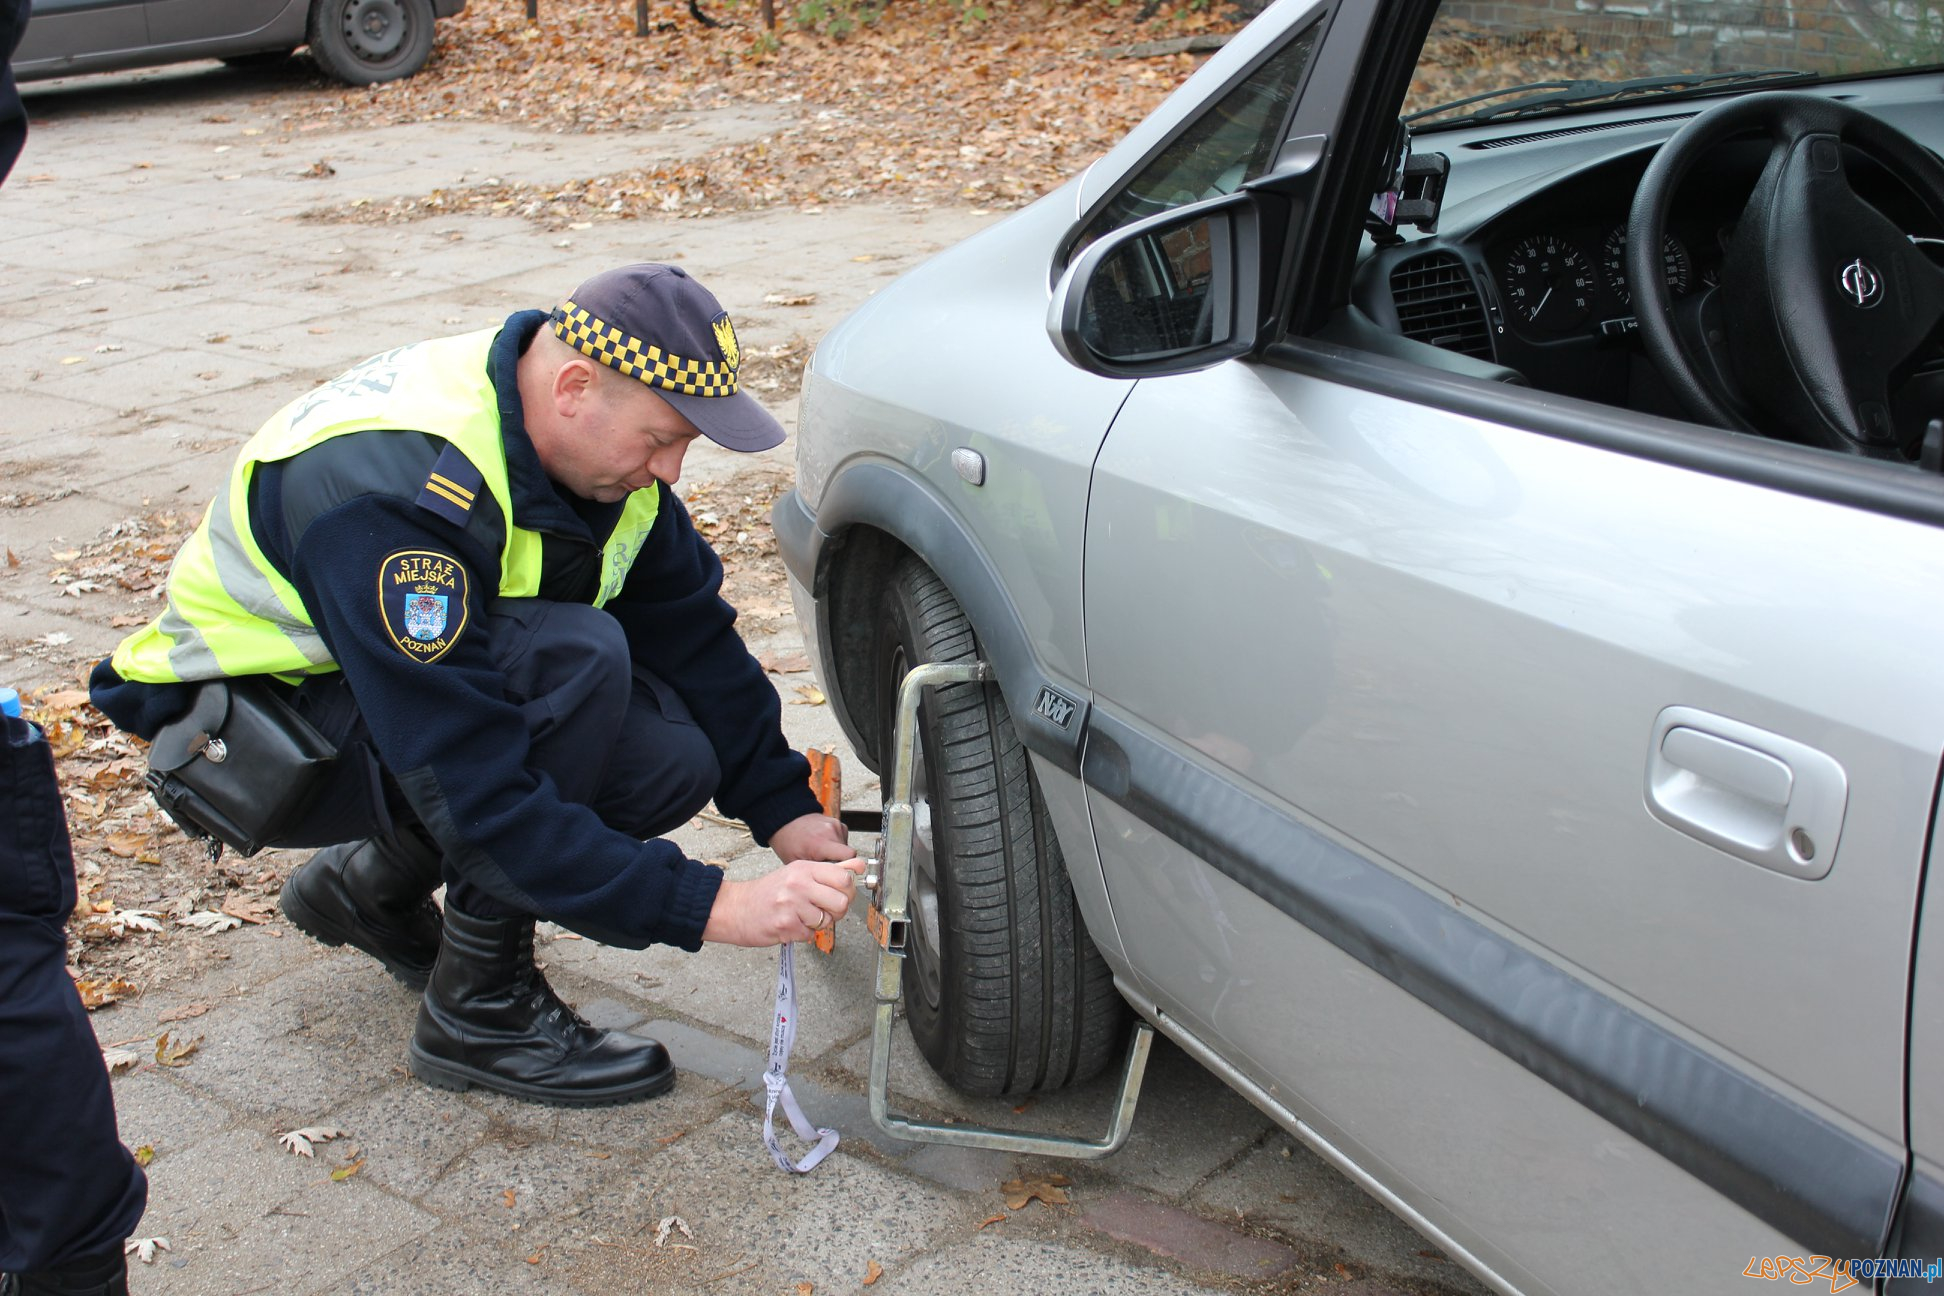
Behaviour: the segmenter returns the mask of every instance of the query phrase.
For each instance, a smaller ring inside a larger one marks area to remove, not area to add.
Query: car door
[[[1142,992],[1173,1030],[1474,1268],[1521,1292],[1607,1292],[1744,1290],[1759,1256],[1877,1255],[1903,1172],[1907,992],[1915,909],[1944,732],[1944,682],[1930,661],[1944,623],[1944,531],[1930,523],[1780,488],[1760,475],[1641,451],[1532,399],[1530,422],[1462,413],[1388,365],[1300,339],[1253,360],[1138,383],[1096,460],[1087,524],[1085,622],[1092,711],[1083,774],[1114,920]],[[1354,69],[1389,15],[1344,9],[1316,62]],[[1288,133],[1323,139],[1342,131],[1344,105],[1302,96]]]
[[[293,7],[293,0],[147,0],[148,25],[152,42],[161,45],[240,37],[259,30]]]
[[[140,0],[32,0],[30,18],[13,61],[17,65],[72,59],[143,48],[148,42],[144,7]]]

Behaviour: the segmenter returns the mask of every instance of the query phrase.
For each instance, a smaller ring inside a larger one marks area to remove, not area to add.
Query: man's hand
[[[856,853],[848,844],[848,831],[839,819],[821,814],[809,814],[791,821],[773,833],[770,846],[785,864],[798,860],[842,861],[855,858]]]
[[[810,939],[814,932],[831,926],[847,912],[853,897],[855,880],[865,864],[854,857],[841,861],[798,859],[752,882],[723,881],[702,934],[704,941],[751,947],[764,947]]]

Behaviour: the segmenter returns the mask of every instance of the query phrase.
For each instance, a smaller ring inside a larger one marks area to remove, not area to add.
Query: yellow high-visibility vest
[[[116,647],[111,665],[123,679],[159,683],[266,674],[305,675],[338,669],[297,592],[260,550],[249,523],[250,484],[258,464],[283,461],[337,436],[377,429],[422,431],[458,449],[480,474],[507,519],[498,590],[501,597],[536,596],[542,577],[542,535],[515,525],[495,391],[486,360],[497,328],[406,346],[372,357],[274,414],[243,447],[226,483],[170,567],[165,611]],[[659,506],[659,489],[634,491],[603,548],[597,608],[618,594],[653,525]]]

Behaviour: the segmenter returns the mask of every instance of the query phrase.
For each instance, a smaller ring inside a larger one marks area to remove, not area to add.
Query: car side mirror
[[[1254,194],[1244,191],[1159,214],[1114,231],[1091,244],[1070,264],[1054,290],[1048,318],[1048,331],[1061,355],[1080,368],[1103,376],[1133,378],[1190,372],[1254,350],[1262,327],[1260,201]]]

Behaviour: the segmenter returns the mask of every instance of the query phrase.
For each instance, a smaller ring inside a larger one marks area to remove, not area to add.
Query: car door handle
[[[1843,767],[1827,754],[1786,737],[1695,708],[1676,706],[1662,710],[1654,726],[1646,777],[1646,801],[1650,812],[1667,825],[1739,858],[1807,881],[1825,877],[1833,863],[1846,810],[1847,780]]]

